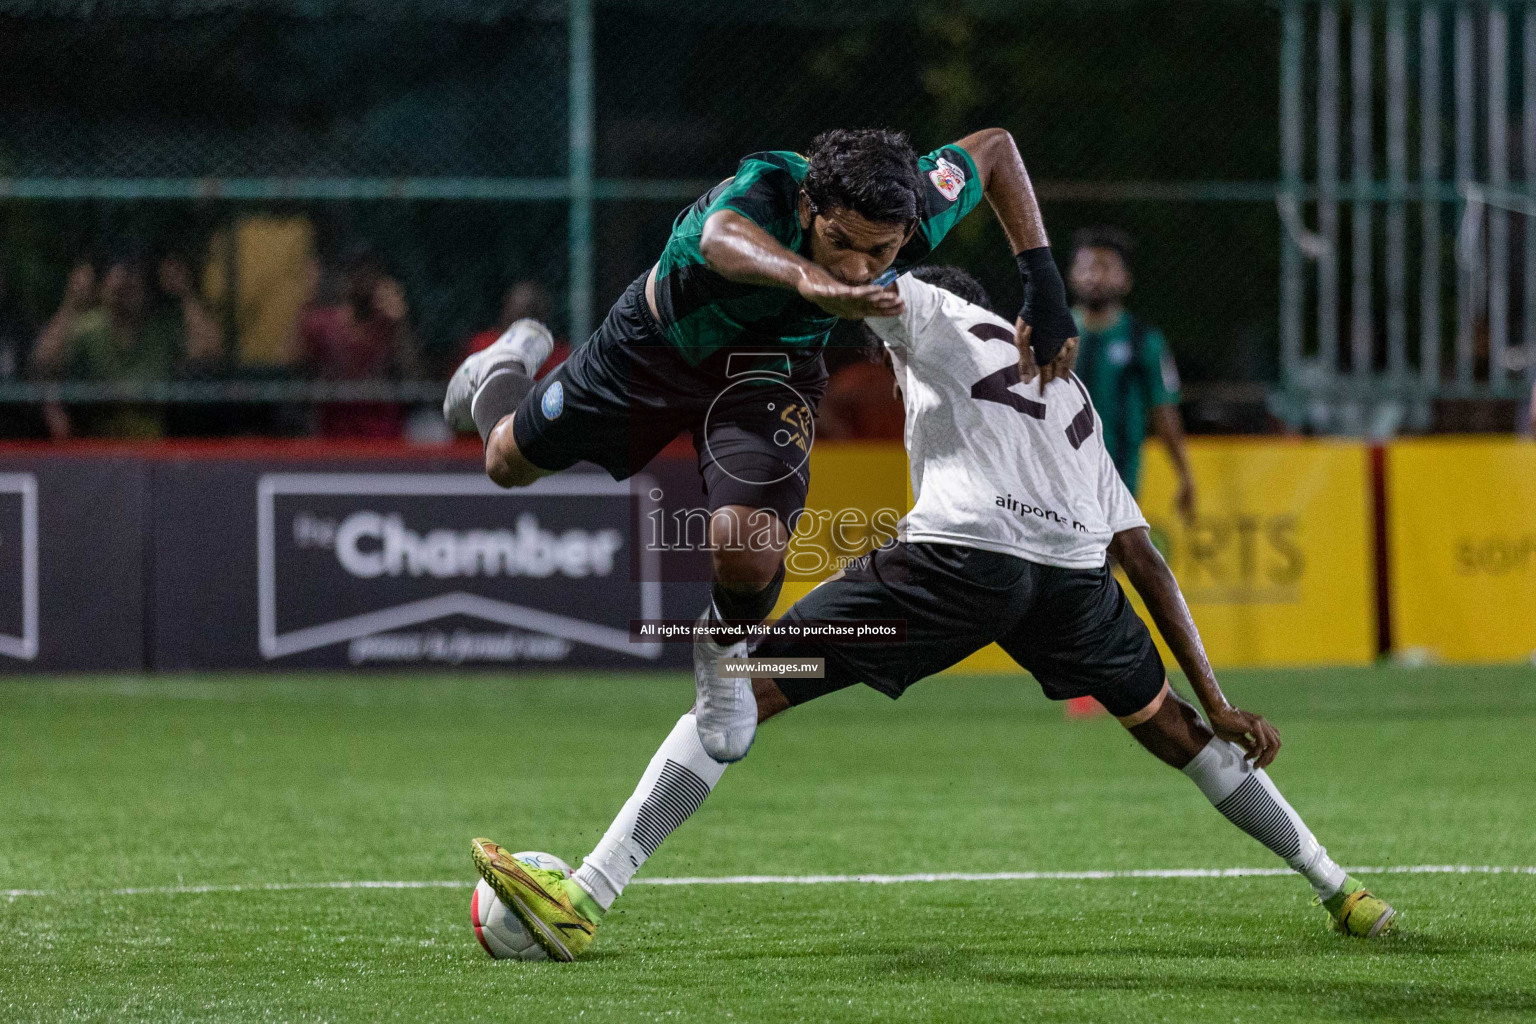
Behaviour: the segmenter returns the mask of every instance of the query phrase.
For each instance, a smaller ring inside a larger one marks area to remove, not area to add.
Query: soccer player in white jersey
[[[904,620],[904,641],[848,643],[820,637],[764,640],[752,652],[756,658],[824,659],[825,678],[754,678],[757,721],[859,681],[896,699],[908,687],[996,641],[1054,699],[1093,695],[1155,756],[1184,773],[1223,815],[1307,878],[1337,931],[1363,937],[1382,935],[1396,914],[1333,861],[1264,771],[1281,747],[1277,731],[1261,716],[1230,705],[1219,687],[1177,583],[1150,539],[1147,524],[1105,450],[1100,421],[1085,390],[1073,374],[1043,385],[1021,379],[1012,325],[989,312],[981,285],[956,268],[932,267],[899,279],[903,315],[865,321],[888,350],[904,400],[914,503],[895,540],[852,563],[797,602],[781,622]],[[530,926],[556,959],[572,959],[588,947],[602,915],[664,838],[698,808],[727,768],[704,753],[692,711],[677,722],[612,825],[572,878],[526,868],[489,840],[475,840],[484,877]],[[1169,686],[1158,651],[1109,568],[1111,555],[1142,597],[1204,709],[1205,717]]]

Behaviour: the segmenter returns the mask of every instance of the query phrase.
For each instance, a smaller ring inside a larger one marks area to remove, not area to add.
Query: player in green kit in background
[[[761,621],[775,605],[784,575],[783,554],[807,493],[814,412],[827,383],[822,351],[837,320],[901,314],[902,299],[883,277],[921,264],[955,224],[985,197],[993,207],[1015,254],[1026,296],[1015,326],[1022,381],[1039,373],[1041,383],[1067,375],[1075,355],[1076,331],[1026,170],[1012,136],[1002,128],[979,131],[919,158],[901,133],[870,129],[823,132],[804,155],[784,150],[751,154],[729,177],[680,213],[658,262],[634,281],[590,340],[536,385],[532,378],[553,344],[547,328],[531,320],[518,321],[491,347],[466,359],[450,382],[443,412],[452,426],[477,429],[485,442],[487,474],[502,487],[525,486],[583,460],[599,464],[617,480],[632,476],[682,431],[691,432],[709,505],[713,595],[694,648],[699,740],[709,755],[725,763],[745,756],[757,720],[749,681],[719,677],[717,662],[733,645],[725,623]]]
[[[1126,233],[1111,227],[1092,227],[1075,233],[1068,279],[1074,298],[1073,313],[1081,333],[1077,371],[1105,423],[1105,442],[1123,481],[1133,494],[1138,493],[1141,451],[1149,422],[1167,449],[1179,478],[1176,502],[1180,514],[1190,521],[1196,512],[1196,490],[1178,410],[1180,380],[1162,333],[1133,316],[1124,305],[1133,284],[1131,265],[1133,243]]]
[[[1180,478],[1175,504],[1186,521],[1192,521],[1196,510],[1196,492],[1178,409],[1180,380],[1161,332],[1134,317],[1124,306],[1132,286],[1131,259],[1134,246],[1128,234],[1116,228],[1100,226],[1076,231],[1068,279],[1075,302],[1073,314],[1081,333],[1077,374],[1086,386],[1104,422],[1106,446],[1117,471],[1130,493],[1138,495],[1141,454],[1149,420],[1161,439]],[[1069,719],[1103,715],[1104,709],[1091,695],[1069,699],[1064,708]]]

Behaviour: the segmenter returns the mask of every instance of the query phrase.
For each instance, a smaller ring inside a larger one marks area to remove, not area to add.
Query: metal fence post
[[[1320,9],[1318,27],[1317,154],[1318,233],[1326,244],[1317,261],[1317,319],[1319,359],[1323,372],[1330,380],[1337,376],[1339,369],[1338,275],[1339,93],[1340,62],[1338,9],[1334,0],[1325,0]]]
[[[1367,378],[1373,370],[1373,317],[1372,288],[1373,254],[1371,189],[1374,181],[1372,135],[1372,0],[1355,0],[1350,12],[1351,132],[1351,178],[1355,195],[1351,206],[1350,331],[1350,373],[1357,379]]]
[[[1390,3],[1386,12],[1387,110],[1387,165],[1390,197],[1386,217],[1385,255],[1388,370],[1395,384],[1405,375],[1407,363],[1406,316],[1406,213],[1404,200],[1407,178],[1407,112],[1408,102],[1406,13],[1402,4]]]
[[[1508,87],[1508,34],[1507,13],[1501,1],[1489,5],[1487,16],[1487,181],[1497,197],[1488,209],[1488,286],[1489,384],[1496,392],[1503,387],[1507,364],[1506,352],[1509,336],[1509,255],[1510,221],[1506,192],[1509,184],[1507,95]]]
[[[1470,387],[1474,374],[1474,332],[1477,301],[1482,278],[1482,250],[1479,237],[1482,209],[1469,198],[1469,190],[1475,186],[1476,174],[1474,142],[1476,127],[1474,12],[1468,0],[1460,0],[1455,12],[1453,81],[1455,114],[1455,177],[1461,200],[1460,227],[1458,231],[1457,322],[1455,345],[1456,380],[1460,386]]]
[[[1302,70],[1304,46],[1304,12],[1301,0],[1285,0],[1280,74],[1281,170],[1285,200],[1299,217],[1303,152],[1302,129]],[[1297,380],[1302,356],[1304,286],[1302,256],[1297,240],[1289,230],[1281,230],[1280,330],[1282,381],[1288,385]]]
[[[1442,248],[1439,196],[1441,169],[1441,88],[1440,14],[1435,4],[1426,4],[1420,11],[1420,173],[1421,207],[1420,322],[1420,381],[1427,390],[1439,384],[1441,366],[1440,263]]]
[[[1524,121],[1522,177],[1524,194],[1529,198],[1536,195],[1536,5],[1527,5],[1523,13],[1524,42],[1523,49],[1523,117]],[[1524,354],[1528,368],[1536,359],[1536,219],[1527,214],[1524,225],[1525,250],[1523,303],[1524,311]]]
[[[568,175],[569,179],[568,278],[569,336],[572,346],[584,343],[591,332],[593,280],[593,157],[595,126],[593,91],[593,20],[591,0],[569,0],[569,89],[568,98],[569,144]]]

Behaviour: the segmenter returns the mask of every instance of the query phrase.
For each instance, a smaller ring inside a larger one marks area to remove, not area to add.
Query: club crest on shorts
[[[929,178],[936,189],[950,202],[955,201],[964,187],[966,179],[964,171],[954,163],[942,157],[937,160],[936,168],[929,172]]]
[[[550,420],[557,419],[563,411],[564,401],[563,386],[561,381],[554,381],[544,394],[541,401],[541,409],[546,418]]]

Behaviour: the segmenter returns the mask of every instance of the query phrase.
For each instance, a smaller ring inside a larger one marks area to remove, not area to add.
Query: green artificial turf
[[[477,834],[579,860],[602,832],[692,692],[684,676],[288,676],[167,679],[100,678],[0,682],[0,888],[42,892],[0,899],[0,1020],[1077,1021],[1536,1020],[1536,874],[1390,874],[1365,879],[1403,911],[1400,935],[1372,944],[1327,933],[1305,883],[1295,877],[1050,880],[892,884],[632,886],[603,924],[591,960],[573,965],[491,962],[468,928],[469,839]],[[932,679],[895,704],[865,689],[837,694],[769,723],[751,754],[648,864],[641,876],[1270,867],[1280,862],[1214,812],[1190,783],[1140,750],[1111,719],[1068,723],[1028,680]],[[1536,865],[1536,669],[1510,668],[1227,673],[1229,694],[1278,724],[1286,745],[1271,775],[1336,858],[1348,865]],[[112,893],[112,889],[346,880],[464,881],[465,888]]]

